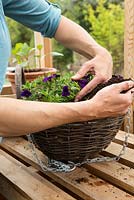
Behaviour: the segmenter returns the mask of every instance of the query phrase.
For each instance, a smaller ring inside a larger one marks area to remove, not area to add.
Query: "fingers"
[[[133,103],[133,96],[131,92],[131,90],[129,90],[129,91],[123,94],[120,93],[120,99],[121,97],[120,101],[120,105],[122,102],[123,105],[123,109],[124,107],[123,111],[126,109],[127,110],[129,106]]]
[[[132,89],[131,92],[132,97],[134,98],[134,89]]]
[[[86,62],[77,73],[73,76],[72,77],[73,80],[78,80],[82,78],[89,72],[92,74],[94,74],[95,73],[93,69],[93,67],[89,66],[89,63],[87,66]]]
[[[75,99],[75,102],[77,102],[81,99],[87,94],[93,90],[98,84],[104,82],[104,78],[101,76],[95,76],[82,90],[78,93]]]
[[[134,81],[124,81],[126,82],[122,82],[117,84],[112,85],[115,87],[118,92],[122,92],[125,91],[123,92],[127,91],[126,92],[132,88],[134,87]]]

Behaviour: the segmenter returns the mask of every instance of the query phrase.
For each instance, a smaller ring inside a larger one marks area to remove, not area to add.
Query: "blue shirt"
[[[54,36],[60,21],[61,17],[61,11],[57,5],[53,4],[46,0],[0,0],[0,91],[1,91],[4,81],[5,77],[6,69],[8,65],[8,61],[10,56],[11,47],[10,43],[10,38],[7,25],[6,23],[5,16],[7,16],[19,22],[35,31],[40,32],[44,37],[48,37],[52,38]]]

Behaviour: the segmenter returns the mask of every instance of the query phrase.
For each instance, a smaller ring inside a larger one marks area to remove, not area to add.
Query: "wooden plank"
[[[1,94],[4,95],[8,95],[13,94],[12,90],[11,85],[5,85],[2,90]]]
[[[34,32],[35,48],[38,47],[36,46],[41,44],[43,47],[41,51],[41,57],[45,56],[44,55],[44,45],[43,38],[40,33],[36,32]],[[45,59],[41,59],[41,66],[44,67],[45,67]],[[36,61],[36,66],[39,67],[39,63],[37,58]]]
[[[0,167],[0,173],[7,178],[14,184],[30,198],[28,199],[37,200],[46,200],[50,199],[57,200],[64,200],[62,199],[69,200],[74,200],[74,198],[67,194],[63,191],[48,181],[37,174],[34,173],[29,170],[21,163],[10,156],[6,153],[1,150],[0,151],[0,163],[2,163],[2,165]]]
[[[124,69],[124,74],[126,78],[130,78],[134,79],[134,46],[134,1],[130,0],[125,0],[125,30],[124,53],[124,64],[125,62]],[[131,106],[131,122],[130,131],[132,134],[134,130],[133,123],[133,110]],[[127,119],[126,119],[124,124],[124,131],[126,131],[126,124]]]
[[[29,197],[26,197],[27,195],[23,193],[21,192],[23,191],[18,190],[18,188],[11,182],[5,177],[1,174],[0,175],[0,193],[7,198],[4,200],[29,200]],[[1,197],[0,195],[0,200],[2,200]]]
[[[0,200],[7,200],[1,193],[0,195]]]
[[[35,47],[37,47],[37,45],[41,44],[43,47],[41,51],[41,57],[44,59],[41,59],[41,66],[44,67],[48,67],[52,68],[53,67],[52,54],[51,56],[52,48],[51,39],[47,38],[43,38],[40,33],[35,32],[34,34],[35,42]],[[37,61],[37,67],[39,63]]]
[[[128,199],[128,196],[131,200],[131,198],[134,200],[134,197],[117,188],[105,181],[97,177],[92,174],[86,169],[81,167],[82,168],[78,168],[73,172],[66,175],[67,174],[62,174],[62,178],[67,181],[69,182],[70,188],[71,186],[73,191],[75,185],[75,192],[80,194],[80,192],[84,192],[83,196],[82,196],[83,198],[88,200],[89,198],[94,199],[102,200],[106,199],[110,200],[119,199],[117,200],[122,199],[120,200]],[[87,194],[87,199],[85,195],[85,194]],[[73,186],[70,185],[73,184]],[[79,188],[79,192],[78,190]]]
[[[49,38],[44,38],[44,54],[46,55],[45,58],[45,67],[52,68],[53,66],[52,53],[51,55],[52,49],[51,39]]]
[[[121,157],[119,161],[121,163],[129,167],[134,168],[134,150],[127,147],[126,150],[125,154],[122,156]],[[106,150],[102,152],[102,155],[107,156],[115,156],[119,155],[120,152],[122,148],[122,145],[112,142],[106,149]]]
[[[0,95],[0,98],[16,98],[16,95],[14,94],[10,95]]]
[[[122,131],[119,131],[114,140],[114,142],[122,145],[125,140],[125,138],[126,132]],[[128,147],[132,149],[134,149],[134,134],[129,134],[128,141]]]
[[[0,199],[2,200],[6,200],[1,194],[0,195]]]
[[[50,177],[54,180],[68,189],[82,198],[86,200],[102,200],[107,199],[111,200],[116,199],[121,200],[130,199],[134,199],[132,196],[125,192],[104,181],[101,179],[94,176],[87,171],[87,169],[81,168],[77,168],[76,170],[70,173],[51,173],[45,172],[46,175]],[[4,148],[13,153],[17,156],[24,159],[27,162],[33,165],[36,169],[41,170],[39,166],[34,159],[30,148],[27,142],[21,138],[16,138],[14,139],[7,139],[3,145],[1,146]],[[45,161],[45,157],[43,155],[42,160]]]
[[[31,166],[28,167],[28,168],[31,172],[38,173],[39,171],[33,167]]]
[[[86,165],[86,167],[89,171],[89,172],[94,174],[101,178],[102,178],[107,181],[120,188],[121,188],[126,191],[134,195],[134,169],[131,168],[114,161],[112,162],[94,163],[95,164]]]

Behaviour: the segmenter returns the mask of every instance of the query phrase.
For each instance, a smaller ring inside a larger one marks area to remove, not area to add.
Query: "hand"
[[[126,81],[121,83],[115,84],[110,85],[112,86],[108,86],[99,91],[90,101],[92,101],[95,106],[93,107],[95,107],[94,111],[97,118],[100,118],[114,116],[123,115],[128,111],[128,107],[131,105],[133,96],[134,89],[129,89],[133,87],[134,87],[134,82],[132,81]],[[129,90],[129,91],[125,93],[120,93],[125,90]]]
[[[88,72],[89,72],[94,75],[94,78],[78,93],[75,99],[75,101],[78,101],[88,93],[92,91],[99,83],[102,83],[106,81],[111,78],[112,74],[112,68],[113,64],[112,62],[112,58],[110,54],[106,49],[102,48],[101,48],[100,52],[92,59],[83,64],[82,68],[71,78],[74,80],[78,80],[85,76],[87,73]]]

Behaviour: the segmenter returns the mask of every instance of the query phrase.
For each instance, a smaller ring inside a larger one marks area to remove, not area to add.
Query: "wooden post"
[[[132,77],[130,78],[134,79],[134,0],[125,0],[125,33],[124,50],[124,63],[125,61],[124,70],[124,76],[127,78]],[[133,108],[131,108],[131,119],[130,132],[134,133],[133,132],[134,130],[133,119]],[[124,128],[126,132],[126,123],[128,122],[125,122],[125,126]]]
[[[44,67],[48,67],[52,68],[53,67],[52,54],[51,56],[52,48],[51,39],[47,38],[43,38],[40,33],[35,32],[34,34],[35,42],[35,48],[38,44],[42,44],[43,48],[42,49],[41,55],[42,54],[41,66]],[[38,66],[38,63],[37,64]]]
[[[53,66],[52,56],[51,51],[52,53],[52,46],[51,39],[48,38],[44,38],[43,43],[44,41],[44,52],[46,56],[45,57],[45,66],[48,67],[52,68]]]

